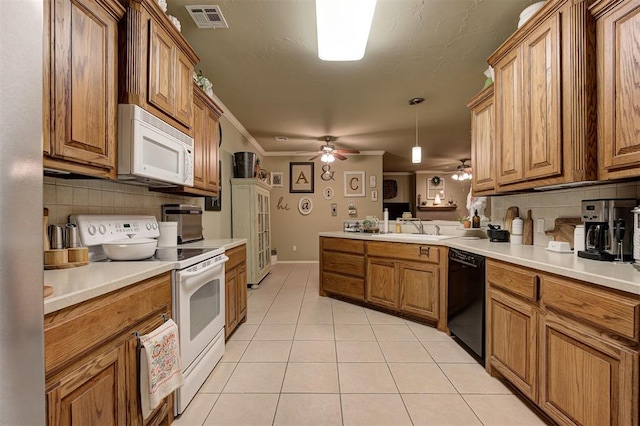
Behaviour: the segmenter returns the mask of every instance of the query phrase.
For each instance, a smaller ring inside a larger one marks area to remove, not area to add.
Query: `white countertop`
[[[47,314],[128,286],[168,271],[172,271],[174,262],[151,261],[97,262],[81,267],[65,269],[44,271],[44,284],[52,286],[54,291],[53,295],[44,299],[44,313]],[[227,250],[245,243],[247,239],[209,239],[193,243],[186,244],[179,246],[185,248],[214,248],[223,247]]]
[[[321,232],[319,236],[369,240],[370,241],[388,241],[420,244],[439,245],[464,250],[491,258],[567,277],[600,285],[605,287],[640,295],[640,273],[630,264],[620,264],[579,258],[572,253],[561,253],[549,251],[544,247],[525,245],[514,245],[506,243],[491,242],[487,239],[473,240],[458,238],[453,238],[437,241],[424,241],[419,242],[409,237],[404,241],[395,234],[391,234],[393,239],[361,233],[335,232]]]

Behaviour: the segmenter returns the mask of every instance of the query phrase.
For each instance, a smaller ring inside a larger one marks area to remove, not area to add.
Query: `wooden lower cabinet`
[[[541,347],[541,382],[540,405],[544,411],[560,424],[575,425],[625,425],[638,424],[638,352],[599,335],[593,330],[556,315],[549,314],[543,317]]]
[[[487,263],[488,299],[487,312],[487,371],[497,373],[517,388],[553,420],[562,425],[637,425],[639,420],[639,377],[638,325],[640,321],[640,297],[591,284],[489,259]]]
[[[247,313],[247,283],[246,260],[246,245],[243,244],[228,250],[224,253],[230,258],[225,265],[225,319],[225,338],[229,338],[238,326],[246,321]]]
[[[365,259],[364,250],[365,241],[339,238],[330,238],[320,237],[320,288],[319,292],[321,296],[336,295],[360,301],[365,301]]]
[[[400,310],[406,313],[415,315],[436,321],[439,319],[439,287],[440,277],[438,265],[426,264],[414,262],[403,262],[399,264],[400,286]]]
[[[528,397],[533,401],[537,401],[537,383],[538,371],[537,367],[538,339],[538,309],[531,304],[499,291],[490,289],[487,310],[487,364],[506,378]]]
[[[146,334],[163,324],[162,314],[171,316],[171,277],[168,272],[158,276],[82,303],[45,315],[45,364],[48,425],[151,425],[170,424],[173,419],[173,396],[168,396],[147,420],[143,419],[139,401],[139,357],[136,333]]]
[[[398,272],[396,266],[396,262],[377,258],[368,258],[367,263],[366,288],[366,296],[365,300],[369,303],[383,307],[395,310],[399,309],[399,292],[400,288],[398,280]]]
[[[446,330],[446,315],[442,307],[447,305],[443,303],[446,274],[446,248],[416,244],[375,241],[342,238],[320,237],[321,260],[320,265],[320,296],[336,295],[383,309],[389,312],[406,315],[430,323],[437,323],[439,330]]]
[[[95,356],[71,369],[59,379],[58,384],[51,389],[47,391],[48,417],[48,425],[122,425],[126,424],[127,413],[126,388],[126,360],[127,344],[124,342],[114,347],[97,352]]]

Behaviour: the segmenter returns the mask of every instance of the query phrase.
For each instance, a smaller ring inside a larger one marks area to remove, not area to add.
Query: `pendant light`
[[[412,159],[412,163],[416,164],[421,163],[422,157],[422,153],[421,148],[418,144],[418,112],[417,105],[421,104],[424,100],[424,98],[414,98],[408,101],[410,106],[416,106],[415,113],[416,129],[415,127],[416,135],[416,145],[412,149],[412,153],[411,157]]]

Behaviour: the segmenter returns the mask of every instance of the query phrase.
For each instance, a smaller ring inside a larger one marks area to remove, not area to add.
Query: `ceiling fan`
[[[345,160],[348,158],[341,154],[358,154],[361,152],[359,150],[337,149],[334,147],[336,146],[330,143],[338,139],[333,136],[326,136],[322,139],[326,142],[320,148],[316,155],[309,159],[310,162],[321,156],[321,161],[328,163],[335,161],[336,158],[340,160]]]

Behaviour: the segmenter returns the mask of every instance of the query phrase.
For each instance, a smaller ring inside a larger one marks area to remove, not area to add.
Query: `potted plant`
[[[471,219],[467,216],[463,217],[459,217],[458,220],[462,225],[465,228],[470,228],[471,226]]]

